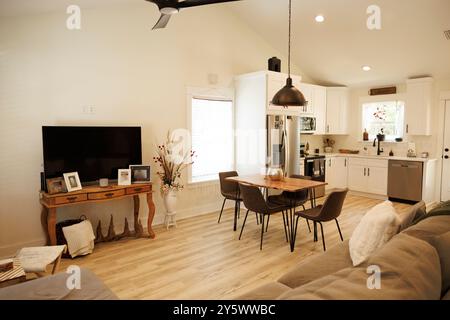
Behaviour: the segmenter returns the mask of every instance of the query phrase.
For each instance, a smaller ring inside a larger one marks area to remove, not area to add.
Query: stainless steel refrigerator
[[[300,155],[300,134],[301,130],[300,123],[300,117],[296,116],[274,115],[268,115],[266,129],[267,127],[267,167],[279,167],[283,169],[285,176],[304,174],[300,172],[300,164],[301,160]]]

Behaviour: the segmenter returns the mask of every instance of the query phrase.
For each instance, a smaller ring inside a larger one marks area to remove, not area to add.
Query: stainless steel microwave
[[[316,130],[316,118],[314,117],[301,117],[300,120],[300,129],[301,133],[314,133]]]

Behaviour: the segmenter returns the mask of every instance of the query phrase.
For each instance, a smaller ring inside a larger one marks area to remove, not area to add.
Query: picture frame
[[[118,172],[118,185],[121,186],[131,185],[131,169],[119,169]]]
[[[151,182],[151,167],[147,165],[130,165],[129,168],[131,171],[131,182],[134,184],[140,184],[147,183]]]
[[[49,194],[66,193],[68,192],[64,178],[65,177],[56,177],[58,178],[54,178],[46,179],[47,193]]]
[[[78,173],[79,172],[72,172],[68,173],[64,173],[63,175],[67,190],[69,192],[77,191],[82,189],[82,187]]]

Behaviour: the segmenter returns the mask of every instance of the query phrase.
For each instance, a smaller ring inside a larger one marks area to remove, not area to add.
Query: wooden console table
[[[42,213],[41,218],[43,226],[47,234],[48,244],[52,245],[56,245],[56,223],[57,209],[62,207],[90,203],[99,203],[126,198],[133,197],[134,203],[134,220],[135,236],[140,237],[144,236],[146,237],[155,238],[155,234],[152,228],[152,224],[155,213],[155,207],[152,196],[152,183],[136,184],[125,186],[111,185],[107,187],[91,186],[83,187],[82,190],[67,193],[53,194],[51,195],[42,191],[40,202],[42,206]],[[141,193],[146,195],[149,212],[147,223],[148,235],[144,235],[142,226],[139,221],[139,209],[140,203],[139,196]]]

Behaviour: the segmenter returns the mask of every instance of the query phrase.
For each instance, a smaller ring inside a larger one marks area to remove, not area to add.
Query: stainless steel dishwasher
[[[394,200],[396,199],[417,202],[422,200],[423,172],[423,163],[414,161],[389,160],[388,177],[388,198]]]

